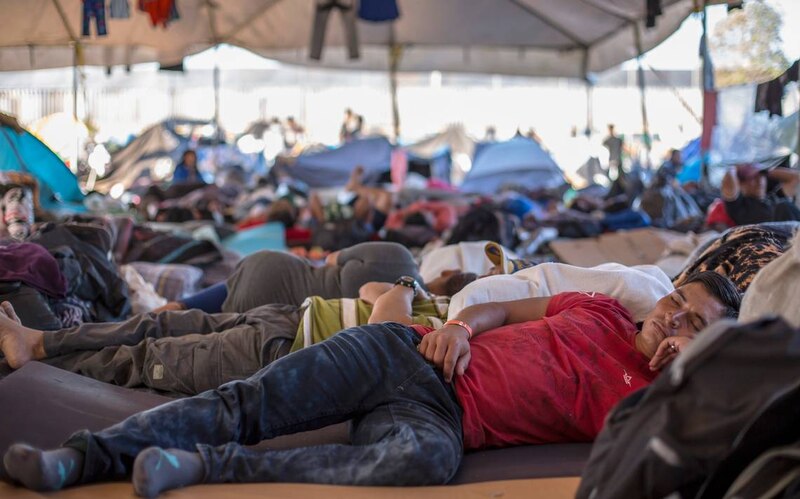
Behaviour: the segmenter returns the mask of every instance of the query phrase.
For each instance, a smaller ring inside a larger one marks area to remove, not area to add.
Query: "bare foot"
[[[7,301],[3,301],[0,305],[0,313],[6,316],[10,319],[21,325],[22,323],[15,311],[12,304]]]
[[[345,187],[346,190],[351,191],[355,191],[362,186],[362,179],[364,171],[363,166],[359,165],[352,170],[348,182]]]
[[[3,302],[0,306],[0,348],[9,364],[14,369],[18,369],[31,360],[41,359],[45,357],[43,345],[43,333],[23,326],[9,302]]]

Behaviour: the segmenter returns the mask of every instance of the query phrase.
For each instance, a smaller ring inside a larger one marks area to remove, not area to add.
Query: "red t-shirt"
[[[647,358],[635,349],[634,340],[637,329],[628,311],[614,299],[595,293],[570,292],[552,296],[543,320],[503,326],[476,336],[471,342],[471,361],[464,375],[456,377],[456,393],[463,411],[464,448],[469,449],[539,443],[591,441],[599,433],[607,414],[616,403],[630,393],[649,384],[656,375],[649,370]]]

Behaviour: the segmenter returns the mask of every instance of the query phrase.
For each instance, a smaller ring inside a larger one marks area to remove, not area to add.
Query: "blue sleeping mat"
[[[286,243],[284,225],[279,222],[271,222],[266,224],[246,229],[238,232],[228,237],[221,241],[222,246],[229,250],[235,251],[243,257],[262,250],[286,251],[287,247]]]

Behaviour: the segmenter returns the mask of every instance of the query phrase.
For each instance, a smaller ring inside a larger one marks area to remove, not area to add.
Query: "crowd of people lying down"
[[[616,266],[585,269],[557,263],[534,264],[507,258],[501,245],[488,242],[485,254],[494,266],[483,276],[452,270],[424,283],[410,251],[396,243],[368,242],[331,254],[323,267],[284,252],[260,252],[244,258],[225,284],[121,322],[96,322],[46,333],[23,325],[11,303],[3,302],[0,317],[0,346],[9,367],[15,369],[35,360],[121,386],[148,387],[182,396],[175,401],[134,416],[103,431],[78,431],[58,450],[41,450],[22,444],[11,446],[3,460],[8,475],[15,481],[35,490],[54,490],[71,485],[131,476],[137,493],[147,496],[194,483],[275,481],[383,485],[445,484],[455,472],[465,451],[533,443],[592,441],[602,429],[607,413],[623,398],[648,385],[713,323],[740,315],[743,290],[754,289],[761,275],[773,282],[760,284],[759,289],[787,286],[768,269],[778,264],[797,275],[800,262],[788,247],[795,225],[743,226],[710,244],[674,282],[650,268]],[[288,450],[256,451],[245,447],[267,438],[316,428],[353,419],[351,445],[326,445]],[[547,295],[473,304],[450,310],[448,297],[489,286],[497,279],[516,279],[526,284],[548,283]],[[756,296],[750,302],[749,318],[772,310],[797,319],[797,302],[778,311]],[[764,253],[764,260],[748,266],[752,252]]]
[[[556,188],[534,189],[508,185],[492,196],[465,194],[440,180],[410,171],[406,181],[415,187],[398,191],[381,187],[381,179],[357,165],[342,189],[313,189],[291,178],[291,167],[275,167],[268,177],[255,180],[236,170],[218,172],[223,181],[208,186],[197,174],[193,151],[187,151],[188,159],[180,163],[169,186],[131,186],[130,193],[137,198],[140,215],[152,221],[163,223],[208,222],[242,230],[277,221],[285,226],[287,241],[304,257],[312,247],[314,258],[364,241],[379,240],[398,242],[417,251],[440,240],[451,244],[465,240],[495,240],[514,250],[523,240],[532,239],[544,228],[555,230],[558,238],[592,237],[604,232],[650,226],[683,232],[713,230],[720,232],[738,225],[800,219],[800,210],[794,202],[800,182],[800,172],[783,161],[767,165],[750,163],[727,166],[711,166],[718,185],[712,185],[705,177],[681,176],[684,167],[678,150],[654,172],[633,163],[629,168],[601,171],[592,178],[605,178],[605,184],[580,182],[582,189],[565,182]],[[415,168],[430,176],[430,166]]]
[[[788,330],[800,327],[796,279],[800,273],[800,213],[793,201],[799,178],[795,169],[767,169],[741,164],[726,172],[715,206],[701,189],[689,192],[675,184],[666,168],[644,192],[623,174],[609,191],[571,192],[568,203],[552,193],[506,192],[491,200],[450,197],[415,199],[401,206],[398,193],[364,185],[361,168],[354,169],[344,197],[329,198],[288,187],[240,221],[242,227],[270,221],[283,221],[289,237],[304,216],[311,222],[305,248],[321,246],[320,262],[284,251],[258,251],[229,266],[216,244],[155,232],[130,220],[79,217],[24,229],[14,244],[1,247],[8,279],[26,286],[25,301],[16,290],[0,306],[0,377],[35,361],[127,388],[157,390],[176,399],[99,431],[77,431],[58,449],[44,450],[18,442],[2,458],[6,478],[29,489],[49,491],[86,483],[132,477],[135,492],[148,498],[167,490],[202,483],[279,481],[366,485],[420,485],[448,483],[467,451],[530,444],[592,442],[603,430],[608,413],[623,400],[644,390],[697,344],[714,324],[754,320],[770,313],[784,316]],[[554,228],[561,238],[652,224],[684,229],[710,227],[723,230],[694,251],[677,274],[669,276],[657,267],[610,264],[585,269],[554,261],[545,246],[524,245],[540,228]],[[127,286],[115,263],[165,261],[195,264],[226,278],[207,278],[200,290],[132,315]],[[350,443],[281,450],[257,450],[247,447],[268,438],[320,428],[352,420]],[[423,279],[422,266],[437,253],[419,249],[437,239],[449,245],[480,240],[482,271],[455,264]],[[696,201],[704,196],[715,215],[707,220]],[[177,213],[161,203],[152,213]]]

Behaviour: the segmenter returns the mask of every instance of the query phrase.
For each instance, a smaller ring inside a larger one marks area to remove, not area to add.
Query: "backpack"
[[[739,453],[748,454],[741,443],[780,441],[790,423],[771,424],[785,414],[786,401],[800,401],[800,329],[793,328],[781,319],[769,318],[741,325],[729,320],[720,321],[707,329],[650,386],[631,395],[618,404],[607,418],[603,429],[595,442],[576,497],[597,499],[627,497],[696,497],[708,489],[708,497],[718,497],[710,491],[724,491],[737,475],[737,470],[748,463]],[[754,428],[761,430],[756,439],[747,431]],[[756,449],[748,453],[758,455]]]

